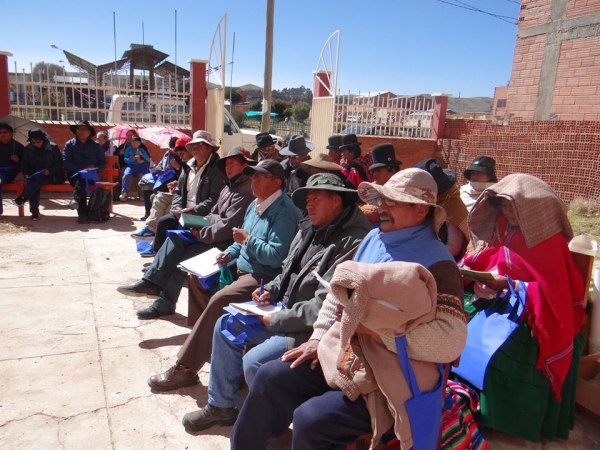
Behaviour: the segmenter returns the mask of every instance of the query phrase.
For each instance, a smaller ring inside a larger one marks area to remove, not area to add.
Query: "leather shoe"
[[[182,422],[186,430],[193,431],[202,431],[215,425],[226,426],[233,426],[239,413],[238,408],[224,408],[213,406],[208,404],[199,410],[184,415]]]
[[[143,309],[137,311],[137,317],[140,319],[153,319],[165,316],[172,315],[176,312],[172,311],[163,311],[159,310],[152,305],[147,308]]]
[[[134,297],[148,296],[151,297],[158,297],[162,289],[155,284],[149,281],[142,279],[134,284],[127,286],[118,286],[117,291],[127,296]]]
[[[78,223],[81,224],[89,224],[91,223],[87,215],[82,215],[78,217]]]
[[[195,371],[182,364],[178,363],[177,364],[168,369],[166,372],[154,375],[147,380],[148,384],[153,390],[162,391],[166,391],[178,389],[184,387],[193,385],[199,383],[199,376]]]

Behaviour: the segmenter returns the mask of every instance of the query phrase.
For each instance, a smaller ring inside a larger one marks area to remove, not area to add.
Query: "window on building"
[[[507,100],[505,99],[498,99],[497,102],[496,107],[499,108],[505,108]]]

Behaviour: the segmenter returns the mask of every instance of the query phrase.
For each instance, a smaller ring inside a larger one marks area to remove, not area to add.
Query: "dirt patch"
[[[31,227],[27,226],[23,226],[15,225],[15,224],[3,221],[0,221],[0,234],[12,234],[26,232],[31,231]]]

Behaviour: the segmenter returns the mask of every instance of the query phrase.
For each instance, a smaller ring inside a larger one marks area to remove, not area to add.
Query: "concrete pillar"
[[[326,97],[331,96],[329,89],[331,88],[330,83],[330,78],[331,72],[322,70],[315,72],[313,91],[313,97]]]
[[[189,104],[190,120],[190,124],[192,131],[202,130],[206,130],[206,105],[207,87],[206,70],[208,62],[207,60],[192,59],[189,62],[191,66],[190,83],[190,99]]]
[[[8,64],[8,57],[13,55],[8,52],[0,51],[0,116],[8,115],[11,113],[10,104],[9,87]]]
[[[435,97],[433,107],[433,112],[431,128],[431,134],[430,139],[437,140],[443,138],[445,125],[447,105],[450,94],[431,94]]]

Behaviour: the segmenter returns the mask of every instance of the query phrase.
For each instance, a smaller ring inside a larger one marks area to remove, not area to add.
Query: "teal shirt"
[[[302,217],[301,212],[287,195],[281,195],[259,216],[256,211],[256,202],[251,203],[246,212],[242,228],[250,233],[247,247],[235,242],[224,251],[229,253],[232,259],[237,258],[237,266],[240,271],[251,273],[261,273],[274,277],[281,272],[283,261],[288,253],[293,239],[298,230],[298,223]]]

